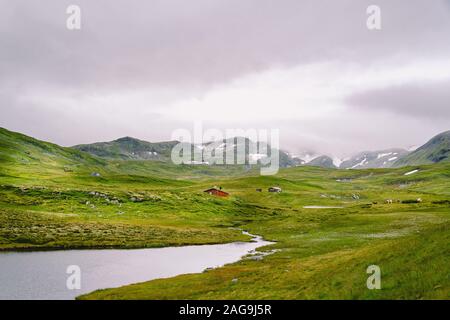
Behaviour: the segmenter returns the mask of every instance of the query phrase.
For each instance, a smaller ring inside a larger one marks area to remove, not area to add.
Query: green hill
[[[86,153],[70,148],[61,147],[55,144],[38,140],[25,135],[0,128],[0,174],[4,176],[12,176],[16,177],[51,176],[67,175],[75,171],[92,172],[102,170],[107,163],[103,160],[92,156]]]
[[[154,143],[149,142],[130,137],[124,137],[110,142],[100,142],[91,144],[79,145],[72,147],[75,149],[89,153],[103,158],[129,160],[166,160],[170,158],[172,148],[179,142],[173,141]]]
[[[434,137],[429,141],[425,144],[413,152],[395,162],[394,167],[418,165],[425,164],[429,164],[442,162],[446,162],[450,161],[450,130],[438,135]]]

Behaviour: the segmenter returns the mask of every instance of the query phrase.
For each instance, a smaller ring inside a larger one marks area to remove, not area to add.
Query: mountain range
[[[428,164],[450,161],[450,131],[446,131],[435,136],[422,146],[412,151],[399,148],[395,148],[383,150],[371,151],[363,151],[343,160],[326,155],[320,155],[309,152],[299,156],[294,156],[300,165],[317,166],[328,168],[351,169],[385,168]]]
[[[160,160],[164,161],[170,159],[171,151],[174,146],[179,143],[176,141],[172,141],[153,143],[130,137],[125,137],[109,142],[101,142],[90,144],[77,145],[72,147],[72,148],[89,153],[98,157],[110,159],[133,160]]]
[[[395,148],[391,149],[376,151],[365,151],[357,154],[349,159],[346,159],[341,163],[340,168],[347,169],[354,169],[377,168],[388,168],[393,166],[395,162],[407,155],[409,152],[404,149]]]
[[[120,160],[147,160],[170,161],[171,157],[172,148],[180,142],[176,141],[170,141],[153,143],[130,137],[124,137],[113,141],[79,145],[71,147],[101,158]],[[188,164],[210,164],[213,160],[207,155],[223,154],[223,158],[224,164],[228,153],[236,156],[237,150],[245,150],[245,164],[249,164],[251,160],[258,163],[268,155],[256,152],[262,147],[262,143],[256,143],[247,138],[241,138],[235,137],[218,141],[208,142],[201,144],[187,144],[187,148],[191,148],[191,158]],[[267,143],[265,147],[268,152],[279,152],[280,162],[280,167],[288,167],[296,165],[296,161],[284,151],[273,149]]]
[[[169,141],[153,143],[130,137],[124,137],[113,141],[79,145],[71,147],[62,147],[35,139],[19,133],[12,132],[6,129],[0,128],[0,160],[16,158],[25,163],[37,156],[51,159],[57,156],[62,159],[64,163],[70,164],[77,161],[101,165],[103,160],[142,160],[170,162],[172,149],[179,141]],[[429,164],[450,161],[450,131],[446,131],[434,137],[422,146],[411,152],[404,149],[395,148],[386,150],[361,152],[347,159],[339,160],[326,155],[313,156],[309,153],[303,160],[298,156],[294,156],[284,151],[273,149],[267,144],[268,152],[280,152],[280,167],[287,167],[307,165],[329,168],[351,169],[384,168]],[[213,148],[213,153],[217,151],[236,152],[242,145],[238,143],[245,143],[245,157],[247,165],[250,158],[259,162],[266,156],[256,152],[258,145],[247,138],[243,139],[232,138],[219,142],[211,142],[200,145],[191,145],[193,153],[199,152],[208,147]],[[208,159],[202,159],[201,164],[209,164]],[[193,160],[191,164],[197,164]]]

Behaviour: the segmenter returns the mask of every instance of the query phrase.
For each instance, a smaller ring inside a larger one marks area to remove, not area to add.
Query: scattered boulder
[[[132,202],[143,202],[144,199],[139,197],[133,196],[135,197],[131,197],[130,200]]]

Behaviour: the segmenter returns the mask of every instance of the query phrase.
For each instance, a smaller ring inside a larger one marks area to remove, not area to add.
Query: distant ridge
[[[70,148],[62,147],[52,143],[38,140],[20,133],[10,131],[4,128],[0,128],[0,162],[6,163],[37,164],[72,166],[83,163],[92,167],[103,166],[108,159],[117,160],[153,160],[170,162],[172,148],[180,142],[170,141],[153,143],[130,137],[123,137],[110,142],[101,142],[90,144],[78,145]],[[408,166],[446,162],[450,162],[450,130],[435,136],[425,144],[412,152],[402,149],[392,149],[359,153],[353,157],[342,162],[338,168],[343,169],[353,169],[382,168]],[[292,156],[283,151],[272,149],[280,153],[280,167],[287,167],[301,165],[317,166],[329,168],[337,168],[332,158],[328,156],[319,156],[306,163],[300,159]],[[218,148],[236,150],[237,146],[234,138],[225,141]],[[265,155],[248,153],[246,157],[259,159]],[[192,146],[193,149],[201,149],[201,146]],[[245,143],[254,143],[247,139]]]
[[[315,158],[304,165],[309,166],[314,166],[326,168],[337,168],[334,164],[332,158],[328,156],[325,155]]]
[[[397,148],[393,148],[391,149],[382,150],[376,151],[365,151],[357,154],[341,163],[340,168],[345,169],[356,169],[379,168],[388,168],[393,166],[395,162],[409,154],[408,150]]]
[[[293,157],[297,165],[315,166],[328,168],[351,169],[359,169],[386,168],[437,163],[450,161],[450,130],[439,134],[434,137],[424,145],[418,148],[408,150],[400,148],[394,148],[376,151],[365,151],[358,153],[351,157],[346,159],[341,162],[335,161],[330,157],[325,155],[320,156],[310,152]]]
[[[170,161],[172,148],[180,142],[176,141],[159,142],[153,143],[130,137],[124,137],[110,142],[101,142],[90,144],[77,145],[72,148],[106,159],[135,160],[143,160]],[[237,137],[224,140],[220,142],[214,142],[215,148],[219,151],[224,152],[237,152],[238,148]],[[258,154],[251,154],[249,150],[255,150],[256,143],[247,138],[240,140],[245,146],[247,162],[250,158],[258,160],[265,156]],[[294,166],[295,162],[286,152],[279,150],[274,150],[279,152],[280,160],[280,166],[285,167]],[[212,141],[198,146],[191,145],[192,152],[199,153],[203,148],[212,144]],[[253,148],[249,148],[251,144]]]
[[[72,148],[89,153],[102,158],[128,160],[169,160],[172,148],[179,142],[175,141],[172,141],[153,143],[126,136],[110,142],[101,142],[90,144],[77,145],[72,147]]]
[[[439,134],[434,137],[425,144],[409,154],[395,162],[394,165],[395,167],[416,165],[437,163],[442,162],[450,162],[450,130]]]

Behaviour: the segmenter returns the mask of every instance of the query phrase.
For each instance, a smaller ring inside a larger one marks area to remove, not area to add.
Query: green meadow
[[[79,299],[450,299],[450,164],[446,163],[391,169],[339,170],[310,167],[282,168],[276,176],[260,176],[258,168],[239,166],[178,166],[156,161],[103,160],[69,148],[64,148],[0,129],[0,250],[46,250],[104,248],[139,248],[250,241],[239,229],[261,236],[276,243],[258,250],[274,252],[259,260],[248,257],[236,263],[198,274],[190,274],[112,289],[100,290],[83,296]],[[382,290],[368,290],[366,268],[376,264],[381,268]],[[220,186],[231,195],[227,198],[218,198],[202,192],[213,186]],[[266,189],[272,186],[282,187],[282,193],[268,193]],[[410,175],[404,174],[413,170],[419,171]],[[310,206],[336,208],[304,208]]]

